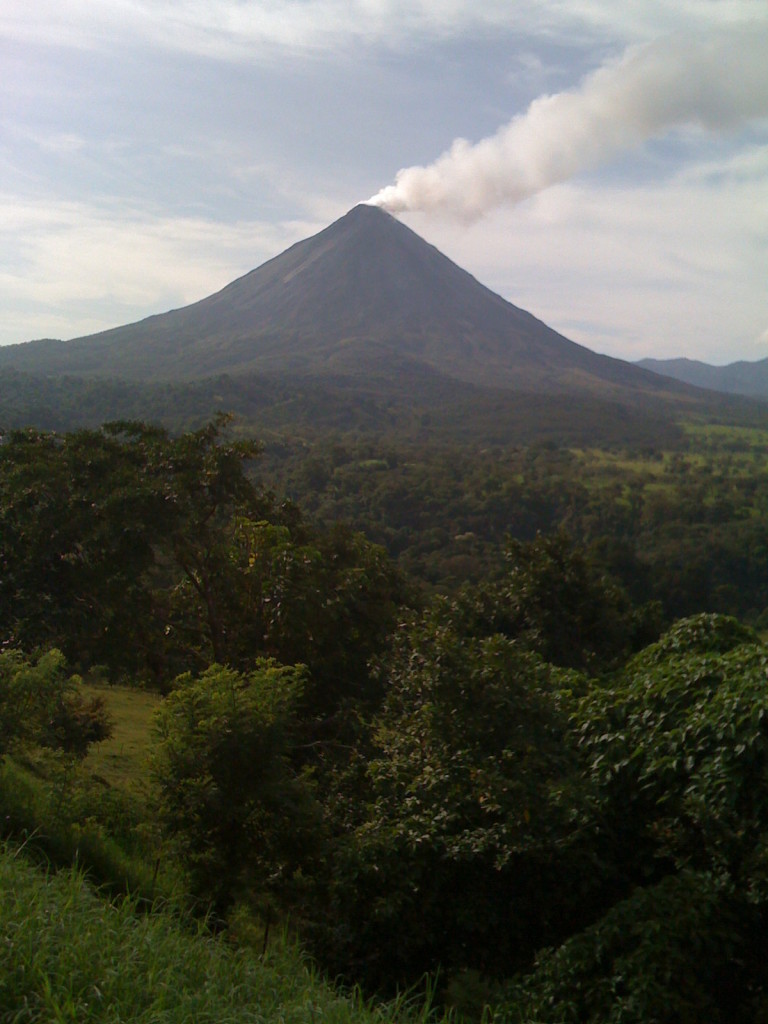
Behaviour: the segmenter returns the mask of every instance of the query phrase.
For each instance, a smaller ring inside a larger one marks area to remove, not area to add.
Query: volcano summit
[[[439,378],[517,392],[600,396],[634,404],[644,396],[682,395],[686,388],[625,362],[596,354],[569,340],[494,293],[389,214],[374,206],[358,205],[333,224],[199,302],[136,323],[65,342],[45,340],[0,348],[0,366],[36,373],[146,380],[189,381],[220,375],[265,374],[297,379],[376,380],[407,387],[409,379]]]

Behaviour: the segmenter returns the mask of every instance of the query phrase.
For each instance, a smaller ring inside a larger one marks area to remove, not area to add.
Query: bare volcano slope
[[[261,373],[308,377],[383,380],[437,377],[526,392],[589,393],[620,401],[653,396],[683,396],[689,389],[630,364],[593,353],[558,334],[536,318],[493,293],[388,213],[362,204],[314,236],[300,242],[217,293],[194,304],[118,328],[66,342],[45,340],[0,348],[0,366],[38,373],[65,373],[129,379],[193,380],[220,374]]]

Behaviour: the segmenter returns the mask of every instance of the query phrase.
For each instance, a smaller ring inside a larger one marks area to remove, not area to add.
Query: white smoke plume
[[[722,30],[707,37],[669,37],[639,48],[631,48],[618,61],[607,64],[587,76],[577,89],[537,98],[525,112],[476,145],[460,138],[429,167],[414,166],[399,171],[394,185],[387,186],[368,201],[393,213],[437,210],[468,220],[479,217],[497,205],[517,202],[586,170],[594,168],[621,152],[677,127],[690,125],[717,132],[732,130],[755,118],[768,116],[768,28],[761,22],[750,29]]]

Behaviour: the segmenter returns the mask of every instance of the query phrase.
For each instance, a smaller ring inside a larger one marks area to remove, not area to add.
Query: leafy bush
[[[626,895],[557,949],[540,954],[535,971],[518,985],[510,1002],[512,1019],[629,1024],[664,1022],[766,1020],[765,931],[768,918],[768,649],[736,621],[718,616],[699,616],[680,622],[612,678],[595,685],[578,703],[573,718],[574,733],[591,799],[585,823],[602,845],[603,859],[623,885]]]
[[[64,656],[58,650],[52,650],[33,661],[14,649],[0,650],[0,755],[17,746],[30,743],[64,751],[83,758],[90,744],[106,738],[111,732],[103,702],[100,698],[86,698],[80,689],[80,679],[76,676],[67,676]]]
[[[708,616],[684,620],[629,664],[610,686],[595,687],[580,705],[577,716],[581,751],[606,813],[604,828],[613,820],[631,847],[625,853],[630,858],[651,847],[657,857],[681,866],[693,864],[704,870],[725,871],[768,898],[768,651],[751,631],[728,618]]]
[[[464,591],[454,606],[464,619],[464,630],[475,636],[499,633],[515,639],[536,652],[547,662],[596,674],[618,666],[632,653],[657,636],[660,628],[660,608],[653,603],[636,608],[620,585],[613,579],[562,531],[552,536],[538,535],[533,541],[526,543],[510,539],[506,545],[503,574],[498,581]]]
[[[337,970],[351,970],[372,985],[407,984],[425,970],[473,967],[497,976],[528,960],[539,945],[558,934],[569,914],[550,898],[551,884],[564,869],[563,848],[568,842],[571,812],[561,794],[565,788],[576,805],[580,799],[568,729],[569,687],[580,682],[576,674],[554,668],[503,636],[472,640],[427,617],[404,627],[381,669],[388,692],[374,729],[374,750],[354,798],[358,811],[357,827],[335,851],[332,926],[325,930],[323,952]]]
[[[270,660],[259,660],[247,676],[215,664],[198,678],[188,674],[179,678],[156,715],[158,743],[152,767],[159,820],[173,840],[197,895],[212,902],[219,913],[224,911],[238,892],[260,887],[279,894],[314,851],[319,818],[307,779],[294,773],[289,758],[295,709],[301,697],[306,672],[299,666],[282,666]]]
[[[566,1024],[667,1024],[704,1021],[714,1024],[755,1023],[756,1004],[751,999],[742,961],[749,958],[747,908],[740,906],[727,882],[710,875],[684,871],[648,888],[641,888],[609,911],[599,922],[566,942],[561,948],[540,953],[534,972],[510,991],[507,1013],[511,1020]]]

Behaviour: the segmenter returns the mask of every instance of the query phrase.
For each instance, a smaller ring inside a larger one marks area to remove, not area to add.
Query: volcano
[[[597,354],[565,338],[531,315],[495,294],[396,219],[377,207],[361,204],[317,234],[298,243],[215,294],[193,304],[125,326],[65,342],[45,340],[0,348],[0,366],[35,373],[106,377],[137,381],[193,381],[218,375],[269,374],[295,379],[376,380],[403,387],[411,380],[447,380],[508,391],[599,395],[610,400],[634,400],[651,395],[683,395],[685,386],[628,363]]]

